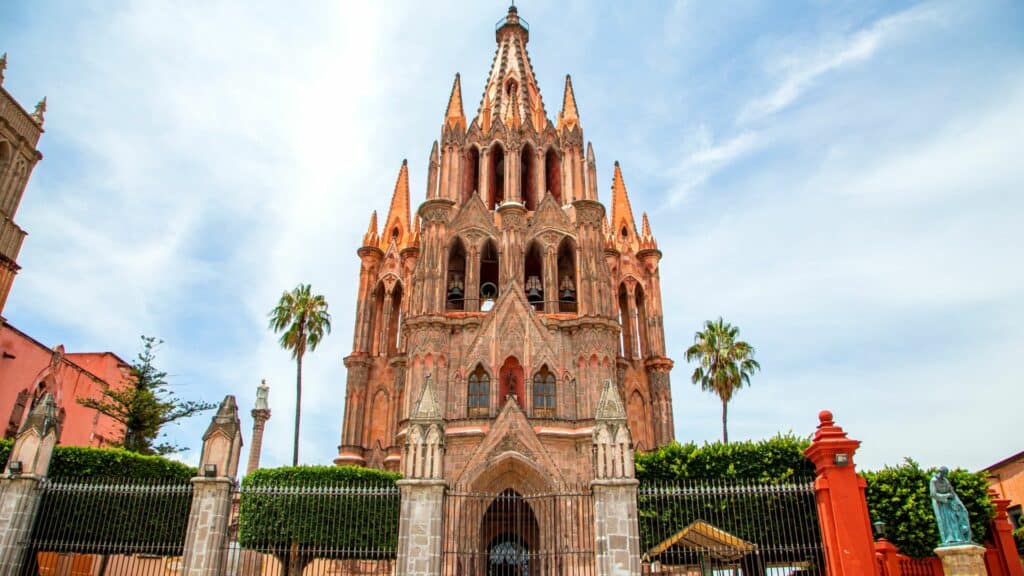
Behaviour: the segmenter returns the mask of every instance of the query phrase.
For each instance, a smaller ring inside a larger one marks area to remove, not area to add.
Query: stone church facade
[[[344,359],[347,370],[345,413],[336,464],[365,466],[406,472],[406,477],[440,478],[449,486],[482,491],[558,491],[595,480],[595,417],[607,383],[614,384],[635,449],[649,450],[674,440],[669,374],[673,364],[665,352],[658,247],[645,213],[638,228],[619,164],[614,165],[609,212],[599,198],[595,152],[584,136],[571,80],[567,75],[560,110],[553,122],[548,116],[528,53],[529,29],[513,6],[496,27],[497,48],[477,114],[470,122],[465,116],[459,75],[455,77],[439,139],[431,148],[424,201],[411,212],[408,165],[403,161],[386,218],[380,222],[374,212],[359,251],[359,285],[352,353]],[[419,400],[427,395],[444,427],[434,427],[432,446],[443,445],[443,470],[413,471],[407,446],[423,442],[415,415]]]

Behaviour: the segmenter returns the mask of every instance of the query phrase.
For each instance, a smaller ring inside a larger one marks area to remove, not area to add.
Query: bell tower
[[[0,319],[16,274],[20,269],[17,260],[22,244],[27,233],[13,221],[33,169],[42,156],[37,147],[43,128],[47,99],[42,99],[31,114],[25,109],[8,93],[3,84],[7,62],[7,53],[0,56]]]
[[[610,214],[598,196],[597,165],[593,147],[584,139],[583,124],[571,78],[566,75],[557,116],[549,118],[527,49],[531,29],[513,5],[495,27],[496,50],[476,114],[466,119],[460,74],[456,74],[443,116],[439,140],[432,143],[425,164],[426,196],[413,213],[409,204],[409,165],[403,162],[383,228],[374,212],[360,248],[359,291],[352,353],[344,359],[348,372],[344,418],[337,462],[407,471],[410,446],[418,446],[417,404],[427,393],[436,409],[444,454],[440,478],[448,483],[482,491],[561,489],[594,481],[593,434],[600,399],[614,382],[632,445],[624,449],[650,450],[674,439],[669,378],[672,361],[665,356],[658,268],[661,255],[646,215],[637,229],[621,169],[614,164]]]

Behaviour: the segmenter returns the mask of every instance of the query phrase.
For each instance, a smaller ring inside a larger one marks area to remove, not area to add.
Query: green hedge
[[[929,483],[935,468],[923,469],[913,460],[907,458],[902,465],[861,474],[867,481],[867,500],[872,522],[884,522],[886,538],[895,544],[901,552],[913,557],[931,556],[939,543],[939,535],[929,493]],[[962,469],[949,472],[949,479],[968,512],[975,541],[981,544],[986,536],[994,511],[988,492],[987,474],[983,472],[972,473]]]
[[[197,469],[177,461],[158,456],[147,456],[117,448],[97,448],[59,445],[55,447],[48,472],[48,477],[52,479],[89,479],[174,480],[187,481],[197,475]],[[13,440],[0,440],[0,462],[5,468],[13,445]]]
[[[289,573],[301,572],[301,568],[315,557],[384,559],[395,557],[397,546],[400,498],[394,484],[401,475],[367,468],[324,466],[301,466],[258,470],[243,478],[240,505],[240,521],[239,542],[243,547],[277,555],[288,568]],[[353,488],[353,493],[337,494],[338,488]]]
[[[42,500],[32,539],[41,543],[40,549],[62,552],[96,553],[120,551],[172,555],[181,554],[191,503],[190,479],[196,475],[196,469],[179,462],[156,456],[146,456],[122,450],[67,446],[57,446],[54,450],[47,477],[58,482],[48,488]],[[12,440],[0,440],[0,462],[5,468],[13,445]],[[175,486],[161,489],[154,485]]]
[[[789,434],[776,436],[767,440],[726,443],[711,443],[700,446],[693,443],[684,444],[672,443],[657,450],[636,455],[636,475],[641,483],[647,482],[689,480],[748,480],[765,483],[775,483],[787,481],[805,481],[815,478],[814,465],[803,455],[803,451],[809,444],[809,440]]]

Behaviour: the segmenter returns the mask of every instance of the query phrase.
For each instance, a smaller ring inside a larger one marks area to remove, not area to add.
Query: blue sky
[[[646,209],[661,247],[667,345],[677,364],[672,377],[678,439],[702,442],[720,437],[719,402],[690,384],[682,352],[703,320],[723,314],[755,346],[764,371],[730,404],[730,438],[812,433],[818,410],[827,407],[862,446],[857,463],[871,469],[911,456],[925,463],[981,468],[1020,450],[1024,379],[1017,370],[1024,352],[1024,226],[1024,161],[1024,4],[1012,1],[834,2],[521,2],[519,13],[532,24],[529,49],[550,117],[559,111],[564,74],[572,74],[585,134],[595,144],[601,199],[608,202],[612,163],[619,159],[636,213]],[[401,160],[409,158],[414,203],[423,198],[429,145],[437,137],[454,74],[461,71],[467,115],[475,113],[494,51],[493,25],[507,9],[501,2],[351,5],[334,2],[276,3],[217,0],[200,5],[152,1],[96,4],[44,1],[8,3],[0,24],[0,50],[10,54],[5,87],[29,108],[44,94],[49,98],[43,154],[16,219],[29,233],[6,317],[35,338],[76,351],[109,350],[134,358],[140,333],[164,338],[160,359],[182,396],[212,400],[236,393],[247,418],[260,377],[272,384],[265,465],[290,462],[294,366],[266,329],[266,314],[282,290],[308,281],[330,301],[336,330],[307,362],[301,460],[327,464],[335,454],[340,432],[345,376],[341,358],[351,349],[358,244],[372,210],[385,211]],[[169,430],[195,461],[206,416]]]

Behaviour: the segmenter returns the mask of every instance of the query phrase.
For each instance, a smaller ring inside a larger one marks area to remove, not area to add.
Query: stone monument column
[[[625,410],[614,383],[607,379],[596,411],[593,435],[594,461],[594,479],[591,483],[593,494],[596,575],[601,576],[623,576],[640,574],[641,568],[637,505],[637,488],[639,483],[634,476],[634,462],[631,438],[628,428]]]
[[[398,481],[401,497],[398,545],[395,576],[439,576],[441,572],[444,504],[446,485],[443,466],[444,440],[444,425],[440,407],[433,383],[428,375],[413,413],[410,417],[402,461],[403,480]]]
[[[253,420],[253,427],[251,445],[246,472],[248,474],[258,469],[261,457],[262,443],[266,421],[270,419],[271,413],[268,402],[269,387],[263,379],[257,389],[257,396],[255,406],[251,413]]]
[[[56,407],[52,395],[46,393],[25,421],[15,440],[4,475],[0,480],[0,576],[16,576],[20,574],[27,550],[27,546],[40,501],[39,483],[45,479],[53,449],[60,433],[57,428]]]
[[[203,437],[203,447],[198,470],[200,475],[192,479],[193,497],[185,540],[181,576],[221,576],[225,571],[228,529],[231,509],[231,489],[235,481],[242,442],[238,409],[234,396],[227,395]]]

